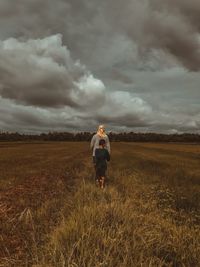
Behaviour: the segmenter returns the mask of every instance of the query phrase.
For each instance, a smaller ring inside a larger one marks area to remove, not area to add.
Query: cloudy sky
[[[171,133],[180,133],[187,132],[200,133],[200,0],[194,0],[101,0],[0,0],[0,130],[34,133],[53,131],[95,131],[98,124],[105,124],[107,131],[125,131]]]

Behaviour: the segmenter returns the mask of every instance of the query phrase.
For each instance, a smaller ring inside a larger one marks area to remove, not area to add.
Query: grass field
[[[102,190],[96,187],[94,183],[94,172],[88,142],[41,142],[27,143],[13,142],[7,143],[1,142],[0,147],[0,262],[0,266],[10,266],[19,267],[23,266],[46,267],[66,266],[91,267],[101,266],[118,267],[175,266],[191,267],[200,266],[200,145],[188,144],[122,143],[111,143],[111,161],[108,165],[108,180],[106,188]]]

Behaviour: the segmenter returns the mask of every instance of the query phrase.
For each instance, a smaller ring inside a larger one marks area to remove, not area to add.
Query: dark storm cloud
[[[66,47],[62,45],[61,35],[55,35],[43,39],[31,40],[24,42],[20,42],[15,39],[9,39],[0,43],[0,94],[2,97],[12,99],[19,103],[29,105],[47,107],[61,107],[66,105],[69,106],[79,107],[92,104],[97,96],[102,102],[104,95],[104,87],[103,83],[92,76],[80,62],[74,62],[71,58],[70,54]]]
[[[0,34],[1,38],[5,39],[11,37],[28,39],[26,38],[42,38],[55,33],[62,33],[64,28],[65,20],[68,10],[68,6],[67,1],[58,0],[55,5],[55,1],[49,0],[43,0],[45,1],[37,0],[18,0],[14,1],[10,0],[0,0],[0,13],[1,29]]]
[[[149,125],[148,121],[147,120],[145,121],[141,116],[134,114],[130,113],[132,114],[127,114],[119,116],[101,116],[97,117],[97,121],[98,121],[100,125],[102,121],[106,124],[110,126],[115,126],[122,125],[125,127],[129,128],[138,127],[142,128],[144,127],[148,127]]]
[[[200,57],[199,52],[200,44],[199,37],[200,21],[199,17],[200,3],[196,0],[168,0],[164,1],[154,0],[109,0],[105,1],[89,0],[84,1],[76,0],[15,0],[0,0],[0,86],[1,106],[0,125],[1,129],[11,129],[37,131],[45,131],[53,129],[62,129],[92,130],[99,123],[107,123],[110,129],[156,131],[200,131],[200,109],[196,100],[200,97],[198,88],[199,80]]]
[[[105,104],[96,110],[91,107],[84,111],[80,111],[72,107],[66,107],[61,109],[49,108],[48,109],[23,106],[16,104],[10,100],[6,99],[0,98],[0,126],[7,130],[14,130],[30,132],[37,132],[39,128],[41,131],[50,131],[51,129],[68,130],[96,130],[97,124],[101,124],[103,123],[108,125],[108,129],[113,130],[119,130],[120,128],[133,127],[137,126],[142,128],[148,125],[148,114],[151,113],[151,107],[141,99],[127,92],[115,91],[117,92],[111,92],[106,95]],[[8,125],[6,127],[6,121]]]
[[[182,16],[191,24],[192,24],[195,29],[199,30],[200,28],[200,20],[199,16],[200,8],[200,2],[197,0],[193,0],[189,1],[185,0],[175,0],[177,1],[171,0],[162,1],[156,0],[151,0],[150,3],[151,3],[153,8],[160,11],[166,10],[167,11],[170,13],[174,13],[172,14]]]
[[[64,42],[68,45],[69,49],[75,52],[79,56],[86,60],[89,53],[94,53],[90,48],[97,44],[97,50],[107,49],[110,41],[109,37],[114,38],[119,34],[126,35],[136,43],[142,56],[153,49],[160,49],[174,56],[182,64],[187,68],[191,70],[198,70],[200,66],[199,53],[199,40],[198,36],[200,21],[199,17],[200,5],[199,1],[195,0],[190,1],[172,0],[163,1],[153,0],[128,0],[125,2],[121,0],[111,0],[98,2],[94,0],[82,1],[72,1],[58,0],[57,2],[50,0],[40,1],[42,0],[20,0],[14,2],[10,0],[2,0],[0,4],[1,20],[1,32],[2,38],[14,37],[19,38],[36,38],[54,34],[59,32],[63,34],[64,38]],[[99,60],[103,54],[107,54],[106,52],[97,55]]]
[[[84,125],[84,121],[78,117],[79,113],[72,109],[67,107],[61,110],[55,109],[48,109],[31,107],[18,105],[11,100],[5,99],[0,98],[0,128],[11,131],[15,131],[32,133],[37,132],[46,132],[54,130],[57,131],[64,131],[68,130],[72,131],[77,130],[81,130]]]
[[[199,70],[200,66],[200,56],[198,30],[196,26],[193,22],[193,17],[191,16],[192,10],[199,6],[196,1],[191,1],[186,4],[186,1],[157,1],[151,0],[147,1],[127,0],[125,5],[121,0],[116,1],[110,0],[107,5],[107,17],[115,29],[125,34],[137,44],[141,57],[144,57],[146,53],[150,53],[152,49],[159,49],[173,56],[189,70]],[[194,14],[198,14],[195,10]],[[194,5],[193,9],[190,7]],[[114,10],[110,8],[115,7]],[[188,11],[190,15],[186,12]]]
[[[1,1],[0,7],[1,13],[1,26],[4,38],[12,36],[19,38],[36,38],[61,32],[64,36],[64,40],[70,48],[85,59],[89,52],[92,52],[90,48],[95,45],[101,50],[102,45],[106,49],[109,45],[104,43],[110,41],[109,36],[113,37],[118,33],[127,36],[137,43],[139,50],[143,53],[152,49],[161,49],[173,55],[185,66],[189,69],[194,70],[199,69],[199,43],[197,35],[198,31],[197,27],[199,19],[198,12],[200,5],[197,0],[187,1],[175,0],[162,1],[152,0],[147,1],[127,0],[125,4],[123,0],[110,0],[105,2],[89,1],[69,1],[59,0],[56,5],[53,0],[39,1],[41,0],[28,1],[9,1]],[[98,47],[100,42],[101,47]]]
[[[133,82],[133,81],[130,77],[116,69],[113,69],[111,74],[111,78],[113,78],[113,80],[117,80],[120,81],[125,84],[132,84]]]

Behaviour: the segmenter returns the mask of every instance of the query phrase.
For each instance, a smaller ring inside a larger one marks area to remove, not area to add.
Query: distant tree
[[[168,134],[148,133],[144,133],[124,132],[120,133],[110,132],[108,135],[111,142],[120,142],[118,141],[127,142],[193,142],[200,143],[200,135],[191,133],[175,134]],[[21,134],[17,132],[6,132],[0,131],[0,141],[90,141],[92,137],[95,133],[87,132],[79,132],[75,133],[67,132],[53,132],[37,134]]]

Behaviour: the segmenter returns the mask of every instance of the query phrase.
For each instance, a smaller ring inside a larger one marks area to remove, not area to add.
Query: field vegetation
[[[94,181],[94,171],[88,142],[44,142],[4,142],[0,143],[0,260],[0,266],[8,267],[12,266],[17,267],[29,266],[36,267],[101,267],[142,267],[151,266],[196,267],[200,266],[200,164],[200,145],[191,144],[142,143],[111,142],[111,160],[108,167],[106,188],[102,190],[96,187]]]

